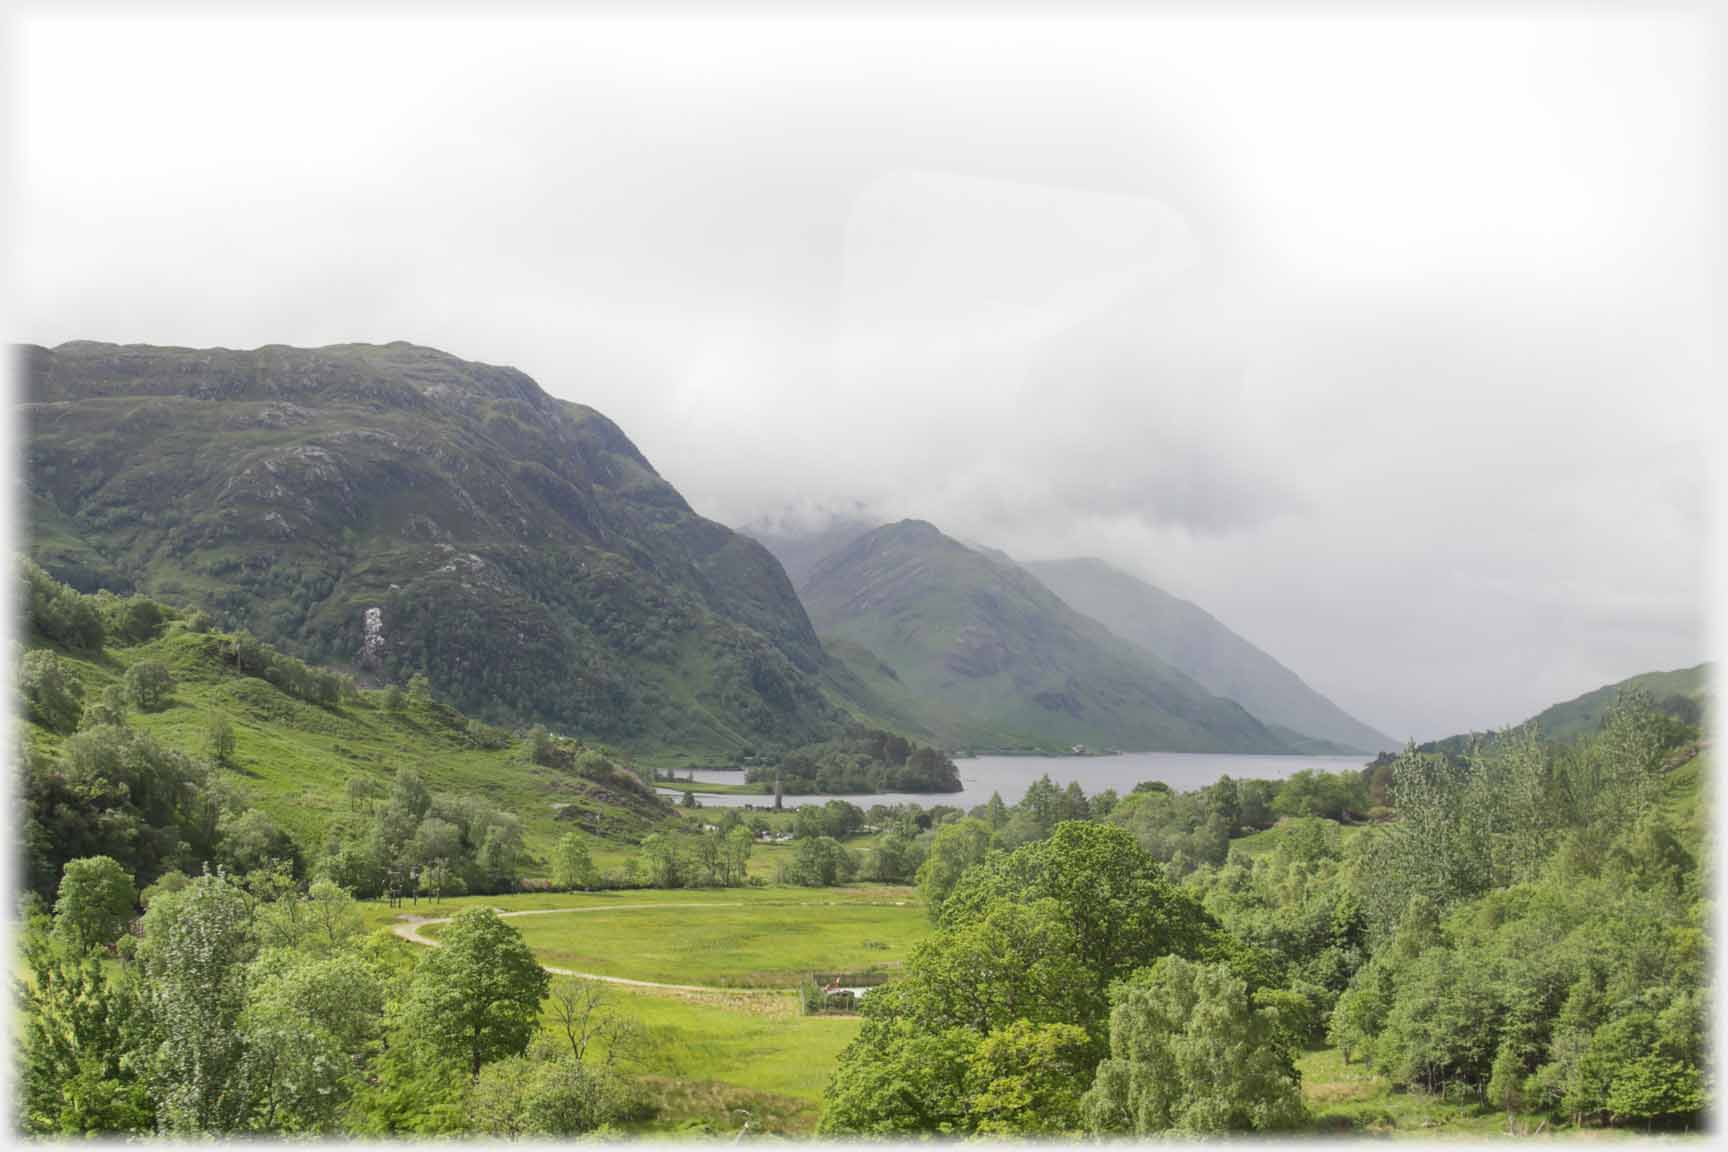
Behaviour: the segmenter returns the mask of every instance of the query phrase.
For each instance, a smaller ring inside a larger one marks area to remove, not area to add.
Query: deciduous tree
[[[1245,984],[1224,965],[1195,963],[1170,955],[1115,989],[1110,1020],[1110,1057],[1098,1066],[1096,1078],[1082,1105],[1087,1127],[1095,1134],[1124,1134],[1143,1137],[1174,1131],[1195,1134],[1287,1129],[1300,1123],[1304,1115],[1299,1079],[1273,1010],[1253,1007]]]
[[[565,891],[590,888],[598,882],[598,871],[593,862],[586,840],[579,833],[571,832],[561,837],[554,847],[552,858],[552,882],[555,887]]]
[[[441,937],[441,947],[423,960],[415,974],[410,997],[410,1014],[417,1032],[439,1050],[476,1075],[488,1061],[522,1053],[538,1024],[540,1004],[547,994],[550,979],[516,931],[489,908],[468,908],[457,914]]]
[[[55,906],[54,931],[77,954],[112,945],[132,919],[137,897],[132,878],[112,857],[98,856],[67,862]]]

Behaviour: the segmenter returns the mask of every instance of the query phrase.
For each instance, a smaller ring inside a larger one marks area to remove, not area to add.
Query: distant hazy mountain
[[[1299,746],[1271,731],[1239,704],[1217,696],[1155,656],[1119,639],[1100,623],[1076,611],[1018,565],[960,544],[925,522],[908,520],[864,533],[814,566],[798,590],[830,654],[839,658],[884,701],[949,743],[964,745],[1058,747],[1076,743],[1132,750],[1286,752]]]
[[[1022,565],[1073,608],[1105,625],[1116,635],[1152,653],[1218,695],[1235,700],[1263,722],[1352,750],[1370,753],[1399,747],[1397,742],[1351,716],[1307,684],[1298,675],[1191,602],[1181,599],[1094,558],[1027,563]]]

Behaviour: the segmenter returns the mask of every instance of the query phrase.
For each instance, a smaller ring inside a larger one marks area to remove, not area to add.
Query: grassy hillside
[[[1533,725],[1541,736],[1551,741],[1571,742],[1596,733],[1610,707],[1626,690],[1646,692],[1658,710],[1684,723],[1708,731],[1707,713],[1712,705],[1710,681],[1715,667],[1707,662],[1689,669],[1643,673],[1589,692],[1571,700],[1553,705],[1523,723]],[[1496,732],[1457,734],[1418,745],[1418,750],[1456,757],[1466,751],[1472,742],[1492,738]],[[1375,763],[1390,763],[1391,755],[1383,753]]]
[[[309,858],[321,848],[324,829],[348,808],[349,781],[362,776],[385,789],[399,768],[414,769],[433,791],[481,797],[522,819],[531,854],[540,861],[553,840],[573,828],[595,837],[597,859],[636,839],[671,814],[648,791],[618,786],[617,778],[534,763],[527,742],[501,733],[486,734],[486,742],[505,741],[506,747],[483,747],[465,715],[427,698],[404,692],[394,708],[383,691],[364,691],[332,705],[312,704],[261,678],[241,674],[223,654],[231,636],[193,632],[176,620],[156,639],[135,645],[109,644],[98,654],[73,652],[32,637],[30,649],[49,648],[79,684],[87,705],[124,679],[129,668],[143,661],[160,661],[175,680],[165,708],[130,713],[127,724],[155,736],[162,745],[204,759],[212,716],[225,716],[233,727],[236,748],[218,777],[295,838]],[[67,737],[26,719],[22,726],[25,741],[39,752],[57,756]]]
[[[1712,665],[1702,664],[1688,669],[1644,673],[1594,690],[1546,709],[1530,720],[1546,738],[1557,740],[1571,740],[1595,731],[1599,726],[1605,713],[1622,691],[1636,689],[1647,692],[1660,708],[1666,704],[1665,710],[1685,711],[1684,706],[1673,701],[1689,701],[1698,706],[1697,716],[1701,716],[1708,696]]]
[[[1074,609],[1100,622],[1120,637],[1152,653],[1218,695],[1236,701],[1268,726],[1277,726],[1350,752],[1375,752],[1396,748],[1398,743],[1351,716],[1302,680],[1298,675],[1197,606],[1094,558],[1027,563],[1022,565]]]
[[[932,730],[918,717],[927,710],[921,707],[912,689],[894,669],[865,647],[841,636],[829,635],[823,641],[827,656],[824,669],[824,681],[836,701],[856,720],[892,730],[913,738],[929,740],[934,737]]]
[[[467,712],[497,722],[538,720],[574,734],[642,749],[739,749],[825,737],[838,717],[818,681],[822,649],[784,573],[766,548],[696,514],[613,423],[592,409],[550,397],[524,374],[401,343],[240,352],[76,343],[22,352],[31,553],[45,568],[86,591],[99,586],[208,610],[225,629],[245,629],[304,659],[399,683],[418,671]]]
[[[1019,567],[960,544],[924,522],[907,521],[865,534],[818,565],[799,591],[829,648],[878,701],[953,745],[1063,749],[1075,743],[1135,750],[1282,752],[1291,748],[1241,707],[1214,694],[1070,608]]]

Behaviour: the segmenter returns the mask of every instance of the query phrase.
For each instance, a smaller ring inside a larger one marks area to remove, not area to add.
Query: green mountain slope
[[[939,739],[918,716],[928,710],[921,707],[910,686],[900,678],[899,674],[867,648],[839,636],[829,635],[823,639],[827,658],[823,672],[823,681],[831,696],[855,722],[892,731],[922,742],[933,742]]]
[[[524,374],[401,343],[301,349],[273,346],[247,352],[78,343],[22,350],[32,557],[80,588],[138,589],[166,602],[208,608],[223,628],[246,629],[306,659],[398,682],[419,671],[464,711],[496,720],[532,720],[635,748],[735,749],[827,738],[839,719],[820,682],[824,654],[788,579],[764,547],[696,514],[613,423],[592,409],[550,397]]]
[[[124,683],[129,669],[151,660],[166,667],[174,683],[160,709],[130,711],[125,723],[154,737],[163,747],[205,761],[212,717],[223,716],[232,727],[235,747],[215,776],[294,839],[308,860],[320,852],[328,825],[350,810],[353,782],[368,782],[376,794],[387,790],[398,768],[412,769],[434,791],[482,799],[521,819],[531,853],[540,859],[558,836],[574,829],[620,846],[634,841],[673,815],[671,810],[638,775],[612,756],[590,748],[590,755],[549,755],[537,763],[529,741],[472,721],[453,709],[413,693],[345,689],[327,703],[313,703],[289,690],[281,667],[264,675],[243,673],[234,660],[235,636],[198,630],[186,620],[169,617],[155,637],[134,642],[110,634],[100,651],[78,651],[53,642],[25,626],[26,652],[51,651],[84,704],[86,728],[106,688]],[[59,758],[70,733],[46,728],[26,705],[20,712],[21,739],[34,753]]]
[[[1552,705],[1523,723],[1534,725],[1541,736],[1554,741],[1575,741],[1598,731],[1607,712],[1623,691],[1640,690],[1649,695],[1658,710],[1691,727],[1707,730],[1707,715],[1712,703],[1710,679],[1715,669],[1710,662],[1686,669],[1643,673],[1591,691],[1570,700]],[[1417,745],[1418,750],[1455,757],[1464,753],[1475,741],[1493,739],[1499,733],[1490,731],[1457,734]],[[1392,757],[1384,752],[1375,763],[1389,763]]]
[[[1216,694],[1238,702],[1261,721],[1352,751],[1371,753],[1398,747],[1397,742],[1344,712],[1288,668],[1193,603],[1170,594],[1095,558],[1023,563],[1034,576],[1076,610],[1099,621],[1117,635],[1159,657]]]
[[[1658,707],[1693,724],[1700,723],[1709,695],[1709,681],[1713,666],[1707,663],[1685,669],[1644,673],[1594,690],[1548,708],[1530,719],[1544,737],[1554,740],[1571,740],[1593,732],[1600,726],[1603,716],[1623,690],[1639,689],[1649,694]]]
[[[888,705],[949,743],[972,746],[1061,748],[1075,743],[1138,750],[1281,752],[1291,749],[1239,705],[1211,694],[1186,676],[1117,638],[1095,621],[1076,612],[1018,566],[961,545],[925,522],[905,521],[866,533],[817,565],[799,591],[815,623],[834,653]]]

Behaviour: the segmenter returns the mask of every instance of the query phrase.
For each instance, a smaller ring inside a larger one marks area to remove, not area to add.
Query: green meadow
[[[641,1039],[630,1054],[619,1054],[619,1066],[642,1077],[658,1115],[639,1126],[644,1131],[673,1131],[692,1124],[704,1124],[719,1132],[737,1132],[747,1111],[754,1131],[809,1134],[818,1119],[822,1093],[843,1049],[856,1036],[861,1022],[855,1015],[802,1015],[796,994],[683,994],[618,987],[608,990],[613,1009],[632,1018],[642,1029]]]
[[[734,902],[718,891],[709,902],[699,893],[685,906],[618,906],[530,914],[512,920],[538,958],[548,966],[609,976],[716,987],[792,988],[806,972],[891,971],[928,927],[922,908],[903,900],[897,905],[838,904],[815,897],[782,903]],[[424,934],[436,938],[440,925],[430,925]]]
[[[804,1015],[795,988],[806,972],[893,972],[930,927],[914,888],[860,884],[826,889],[774,887],[516,894],[364,906],[364,919],[373,928],[404,924],[403,916],[439,920],[469,906],[492,907],[508,916],[544,965],[622,978],[714,988],[712,993],[606,984],[607,1010],[629,1018],[638,1026],[636,1041],[615,1056],[620,1066],[640,1078],[658,1114],[638,1127],[645,1132],[668,1132],[706,1125],[716,1131],[737,1132],[748,1115],[752,1131],[808,1134],[818,1119],[821,1094],[842,1050],[859,1030],[856,1015]],[[442,925],[424,922],[420,933],[435,940]]]

